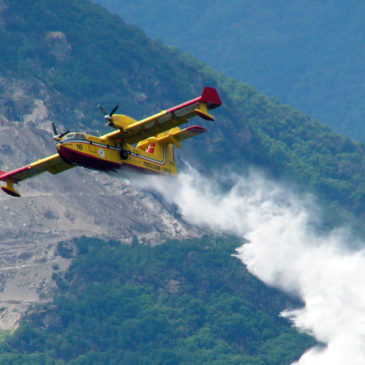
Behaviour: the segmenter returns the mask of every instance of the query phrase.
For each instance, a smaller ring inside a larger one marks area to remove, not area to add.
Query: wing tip
[[[214,121],[215,120],[213,116],[210,114],[199,109],[196,109],[194,110],[197,115],[203,119],[210,121]]]
[[[14,197],[19,197],[21,196],[19,192],[16,191],[13,187],[6,185],[5,186],[1,186],[2,190],[7,194]]]
[[[204,133],[208,131],[206,128],[196,125],[192,126],[191,126],[185,129],[188,131],[193,132],[197,134],[199,134]]]

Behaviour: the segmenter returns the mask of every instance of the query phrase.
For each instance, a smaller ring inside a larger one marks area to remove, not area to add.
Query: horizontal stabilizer
[[[193,126],[189,127],[180,131],[176,134],[176,138],[181,142],[193,137],[197,136],[206,132],[207,132],[207,129],[200,126]]]
[[[192,126],[182,130],[178,128],[173,128],[167,135],[155,137],[151,137],[138,143],[137,147],[144,150],[148,148],[151,143],[158,143],[162,145],[173,144],[181,149],[181,142],[185,140],[196,136],[206,132],[208,130],[199,126]]]

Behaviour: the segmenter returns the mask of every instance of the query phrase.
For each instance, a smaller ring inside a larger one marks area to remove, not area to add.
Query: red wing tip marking
[[[5,174],[6,174],[6,172],[2,170],[0,170],[0,177]]]
[[[3,174],[0,173],[0,180],[5,180],[9,178],[14,182],[16,182],[18,181],[15,176],[15,179],[13,176],[30,168],[30,165],[29,165],[22,167],[16,170],[10,172],[6,172]]]
[[[175,111],[185,107],[191,105],[200,101],[201,101],[201,97],[198,97],[196,98],[184,103],[169,109],[165,112],[170,113],[176,112]]]
[[[202,133],[207,132],[207,129],[203,127],[195,125],[196,126],[193,126],[189,127],[185,130],[197,133]]]
[[[212,109],[218,107],[223,104],[216,89],[211,87],[205,87],[201,96],[174,107],[167,110],[166,113],[172,113],[175,111],[198,102],[203,102],[207,104],[208,109]]]

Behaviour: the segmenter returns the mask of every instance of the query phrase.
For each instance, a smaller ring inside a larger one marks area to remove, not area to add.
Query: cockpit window
[[[80,133],[76,133],[75,135],[75,139],[82,140],[86,140],[86,138],[84,134]]]
[[[70,133],[66,135],[62,140],[63,141],[71,140],[74,139],[74,135],[75,135],[74,133]]]
[[[86,138],[84,134],[80,133],[70,133],[68,134],[64,137],[62,141],[65,142],[63,141],[80,140],[86,140]]]

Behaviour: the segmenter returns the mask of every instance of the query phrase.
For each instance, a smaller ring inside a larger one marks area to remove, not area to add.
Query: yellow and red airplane
[[[1,186],[4,192],[15,197],[21,196],[14,188],[14,184],[37,175],[46,171],[56,174],[77,166],[104,171],[110,171],[122,168],[130,168],[144,172],[172,174],[178,174],[174,154],[174,145],[180,148],[182,141],[206,132],[205,128],[198,126],[192,126],[182,130],[178,126],[185,123],[191,118],[197,115],[206,120],[214,121],[214,117],[208,111],[223,104],[215,88],[205,87],[201,96],[179,105],[139,121],[125,115],[115,114],[118,104],[108,115],[100,105],[99,107],[109,125],[117,130],[99,137],[83,133],[66,132],[59,135],[53,124],[58,153],[42,159],[10,172],[0,171],[0,180],[6,183]]]

